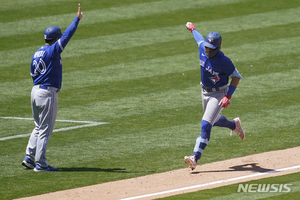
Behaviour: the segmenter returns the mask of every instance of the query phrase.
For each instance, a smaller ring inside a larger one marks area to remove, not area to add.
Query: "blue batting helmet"
[[[220,34],[216,32],[210,32],[206,37],[204,42],[204,46],[212,49],[220,49],[222,42],[222,38]]]
[[[52,40],[58,38],[60,38],[62,34],[61,31],[62,30],[58,27],[56,26],[52,26],[47,28],[46,28],[44,32],[44,39],[47,40]]]

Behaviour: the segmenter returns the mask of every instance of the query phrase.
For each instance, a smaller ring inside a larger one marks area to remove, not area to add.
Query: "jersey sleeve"
[[[75,17],[74,21],[72,23],[64,32],[59,40],[55,43],[55,47],[54,47],[57,53],[60,53],[64,51],[64,49],[75,32],[79,23],[80,19],[77,17]]]
[[[200,45],[204,40],[203,36],[196,30],[193,30],[192,33],[196,42],[197,42],[198,48]]]
[[[237,69],[235,67],[235,71],[229,76],[232,77],[236,77],[242,79],[243,79],[243,78]]]

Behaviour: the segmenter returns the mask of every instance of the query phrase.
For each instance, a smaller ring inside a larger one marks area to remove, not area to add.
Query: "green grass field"
[[[241,142],[237,135],[229,136],[230,130],[217,128],[213,128],[210,142],[201,159],[201,163],[208,163],[253,154],[299,146],[300,72],[300,2],[293,0],[183,0],[121,0],[84,0],[80,2],[84,16],[76,32],[62,55],[63,67],[63,78],[62,89],[59,95],[59,108],[55,130],[48,144],[47,156],[49,164],[62,170],[58,173],[36,173],[21,166],[29,136],[34,126],[31,113],[30,96],[32,81],[30,74],[30,63],[33,53],[44,44],[43,33],[47,26],[58,25],[63,31],[72,23],[77,11],[77,1],[69,0],[0,0],[0,161],[0,199],[10,199],[29,196],[162,172],[187,167],[183,160],[183,156],[192,154],[195,141],[200,133],[200,123],[202,115],[199,61],[197,46],[192,34],[185,29],[186,21],[192,21],[200,33],[205,36],[212,31],[218,31],[223,37],[223,52],[231,59],[244,78],[234,94],[230,106],[222,111],[229,120],[239,116],[246,133],[246,140]],[[208,198],[220,199],[225,195],[235,192],[220,192],[218,188]],[[108,124],[71,128],[77,126],[90,125],[95,122],[107,122]],[[2,139],[25,134],[22,138]],[[288,194],[280,197],[292,199]]]

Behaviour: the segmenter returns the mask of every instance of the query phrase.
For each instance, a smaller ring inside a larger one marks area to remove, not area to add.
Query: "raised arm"
[[[82,19],[83,15],[81,11],[81,7],[79,3],[78,6],[78,11],[74,20],[72,24],[66,29],[62,35],[60,40],[58,41],[61,51],[64,51],[65,46],[66,46],[71,38],[75,32],[79,23],[80,20]]]
[[[187,22],[186,27],[187,29],[191,31],[193,35],[195,40],[196,40],[198,47],[204,39],[202,35],[197,31],[193,23],[191,22]]]

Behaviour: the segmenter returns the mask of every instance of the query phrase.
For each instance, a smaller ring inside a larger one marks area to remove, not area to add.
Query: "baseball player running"
[[[231,98],[242,77],[229,58],[225,56],[221,50],[222,38],[220,34],[216,32],[212,32],[207,35],[205,39],[203,37],[195,28],[192,22],[187,22],[186,28],[191,31],[198,45],[199,49],[202,93],[202,102],[204,113],[201,124],[201,135],[196,139],[196,143],[194,149],[194,154],[191,156],[185,156],[184,160],[193,171],[196,167],[197,163],[201,156],[210,139],[211,129],[213,126],[226,127],[238,134],[243,141],[245,137],[245,134],[241,126],[241,122],[239,118],[236,118],[230,121],[225,117],[220,114],[223,108],[229,106]],[[230,85],[228,87],[229,77],[231,77]]]
[[[59,171],[59,169],[50,166],[46,160],[46,153],[47,145],[53,130],[58,108],[58,93],[61,89],[62,75],[62,67],[61,54],[75,32],[80,21],[83,17],[80,4],[78,4],[78,12],[72,24],[67,28],[62,35],[60,27],[54,26],[48,27],[44,32],[45,45],[38,49],[32,57],[31,66],[31,74],[34,85],[31,92],[31,103],[35,127],[32,132],[26,149],[26,155],[22,163],[24,166],[37,172],[42,171]]]

